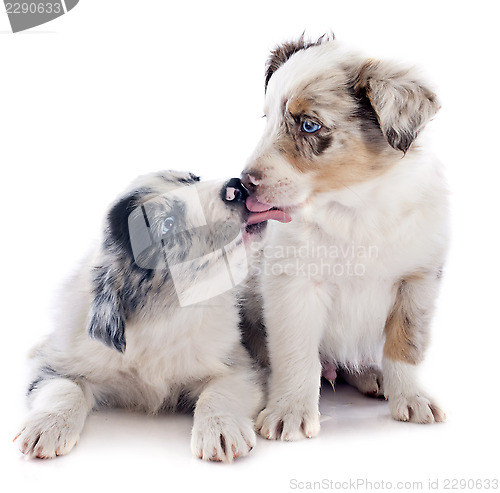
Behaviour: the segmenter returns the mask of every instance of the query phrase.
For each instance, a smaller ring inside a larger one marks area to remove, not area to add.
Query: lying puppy
[[[428,424],[445,420],[444,413],[417,383],[417,371],[424,354],[448,242],[447,193],[440,165],[419,143],[418,134],[440,108],[435,95],[412,71],[393,64],[364,58],[340,48],[334,40],[322,38],[311,43],[301,40],[280,46],[272,54],[267,66],[265,108],[268,127],[241,177],[251,194],[246,207],[257,212],[279,206],[294,218],[290,225],[277,224],[268,235],[268,245],[263,251],[261,289],[271,368],[268,403],[256,421],[261,434],[267,438],[288,440],[315,436],[319,431],[318,397],[321,372],[334,379],[337,366],[343,369],[351,383],[372,394],[386,393],[394,419]]]
[[[21,450],[25,455],[47,458],[68,453],[77,442],[88,414],[95,406],[103,405],[139,408],[151,413],[187,406],[195,407],[191,443],[192,454],[206,460],[229,461],[247,454],[256,443],[252,418],[263,406],[262,387],[248,354],[240,342],[239,319],[234,286],[243,280],[247,272],[245,243],[259,241],[265,220],[284,218],[276,213],[249,214],[245,207],[245,192],[237,178],[225,183],[200,182],[192,173],[166,172],[140,177],[111,208],[107,216],[103,243],[90,257],[67,286],[59,328],[34,351],[35,374],[28,392],[31,410],[17,439]]]

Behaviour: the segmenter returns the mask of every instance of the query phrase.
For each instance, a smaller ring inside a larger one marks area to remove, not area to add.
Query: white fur
[[[262,278],[265,318],[268,331],[268,344],[272,362],[269,399],[266,410],[260,415],[257,424],[264,436],[271,438],[275,421],[294,422],[293,429],[284,439],[313,436],[319,431],[319,421],[316,414],[319,392],[320,367],[319,356],[356,368],[380,363],[384,338],[383,328],[394,300],[394,287],[401,276],[423,268],[437,271],[442,264],[447,245],[446,194],[438,162],[419,153],[371,183],[313,198],[307,205],[296,212],[291,225],[271,224],[269,244],[277,247],[285,245],[299,249],[309,244],[324,245],[333,240],[338,248],[348,252],[353,244],[366,246],[366,251],[378,252],[376,258],[341,258],[266,258],[268,274]],[[384,380],[388,397],[393,393],[413,399],[418,392],[417,387],[407,386],[385,374],[390,365],[384,361]],[[407,412],[391,402],[391,412],[396,419],[408,420]],[[348,275],[349,264],[359,266],[364,276]],[[321,275],[321,268],[327,273],[337,270],[347,273],[339,276]],[[309,431],[301,432],[301,422],[313,422]],[[418,421],[430,421],[429,414],[418,412]],[[286,276],[274,275],[271,270],[292,273]],[[271,247],[266,253],[273,255]]]

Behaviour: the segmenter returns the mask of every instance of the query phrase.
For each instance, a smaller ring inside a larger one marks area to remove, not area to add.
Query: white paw
[[[19,434],[15,437],[14,441],[17,441],[20,451],[28,457],[49,458],[53,458],[57,456],[67,454],[76,444],[79,438],[79,434],[71,424],[71,420],[67,420],[64,416],[50,413],[41,412],[33,414],[29,417]]]
[[[419,395],[408,397],[410,396],[397,395],[397,396],[389,398],[389,404],[391,412],[393,418],[400,421],[407,421],[417,423],[427,423],[442,422],[446,421],[446,415],[441,409],[425,396]]]
[[[256,422],[256,427],[260,434],[267,439],[276,440],[280,439],[286,441],[290,441],[314,437],[320,432],[320,416],[317,407],[306,411],[301,410],[300,406],[295,407],[281,408],[277,406],[265,408],[259,415]]]
[[[214,461],[231,462],[235,459],[246,455],[252,450],[256,442],[256,437],[251,419],[238,419],[231,417],[218,417],[196,418],[193,426],[191,440],[191,450],[194,455],[204,460]]]

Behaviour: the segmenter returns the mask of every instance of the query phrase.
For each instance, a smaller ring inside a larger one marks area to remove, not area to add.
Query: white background
[[[76,8],[62,18],[24,33],[11,34],[6,14],[0,12],[0,46],[1,280],[2,326],[1,361],[3,366],[0,465],[4,484],[13,479],[17,491],[152,491],[290,491],[291,480],[304,481],[367,479],[371,481],[422,481],[425,490],[429,480],[498,478],[499,403],[498,374],[499,344],[498,234],[499,128],[497,2],[423,1],[336,1],[168,2],[164,0],[82,0]],[[453,242],[434,326],[434,335],[422,378],[447,411],[450,420],[444,425],[424,426],[392,422],[385,402],[369,400],[346,388],[324,389],[321,405],[323,420],[320,438],[296,443],[273,443],[260,439],[251,455],[230,466],[204,463],[189,456],[190,416],[151,417],[112,410],[91,415],[77,448],[68,456],[49,461],[23,459],[12,441],[24,414],[25,360],[28,348],[50,329],[53,302],[57,289],[98,234],[105,207],[135,175],[162,168],[188,169],[208,178],[238,176],[263,129],[262,110],[264,65],[268,52],[277,42],[298,36],[304,29],[312,38],[332,29],[338,39],[374,57],[387,57],[418,64],[434,84],[442,100],[442,109],[430,127],[434,149],[445,163],[452,193]]]

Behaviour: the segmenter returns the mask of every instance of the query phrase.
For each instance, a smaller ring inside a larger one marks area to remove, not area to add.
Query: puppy
[[[257,426],[263,437],[290,440],[316,436],[320,429],[318,407],[321,371],[332,381],[338,368],[364,392],[388,397],[391,414],[397,420],[425,423],[444,421],[444,413],[419,385],[417,375],[429,337],[429,329],[448,244],[447,193],[440,165],[424,148],[417,136],[440,107],[435,95],[413,71],[388,62],[368,59],[340,48],[335,40],[322,37],[316,42],[307,42],[303,38],[276,48],[268,61],[265,82],[265,113],[268,125],[241,178],[251,193],[246,206],[251,210],[282,209],[294,219],[290,225],[276,224],[268,234],[268,244],[263,251],[262,269],[259,286],[271,368],[267,406],[258,416]],[[263,330],[257,319],[252,325]]]
[[[77,442],[88,414],[95,407],[101,405],[137,408],[152,413],[184,407],[194,407],[194,422],[191,439],[191,449],[194,455],[205,460],[226,461],[248,454],[256,443],[252,418],[264,405],[260,378],[240,340],[239,319],[235,290],[247,273],[247,257],[244,244],[260,240],[266,219],[276,218],[276,214],[249,214],[245,207],[246,194],[238,178],[226,183],[199,182],[197,176],[182,172],[163,172],[140,177],[112,206],[107,215],[102,245],[91,254],[68,285],[55,332],[33,352],[34,374],[28,393],[31,410],[17,438],[20,450],[28,456],[49,458],[68,453]]]

